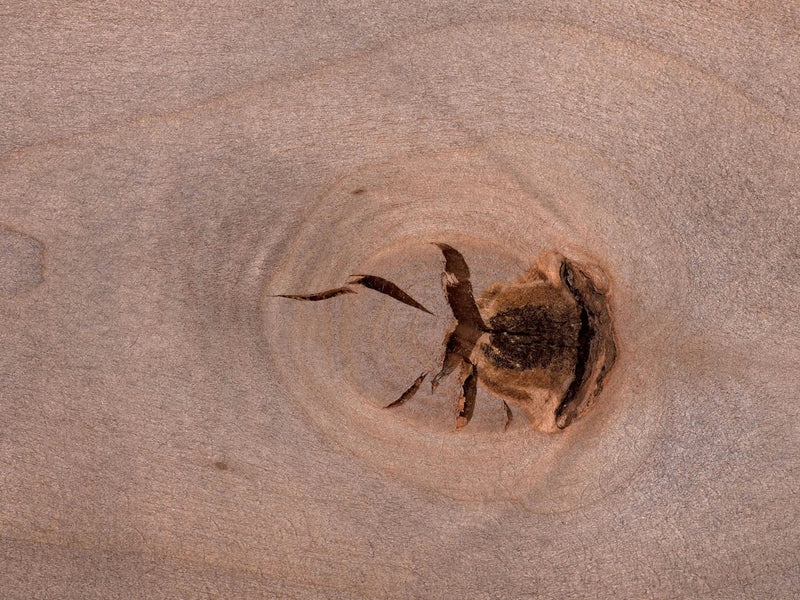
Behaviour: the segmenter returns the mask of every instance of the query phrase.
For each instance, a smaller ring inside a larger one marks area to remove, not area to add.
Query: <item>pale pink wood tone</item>
[[[800,72],[797,57],[800,18],[794,4],[581,2],[570,3],[243,3],[203,9],[184,3],[137,5],[6,2],[0,22],[0,95],[4,109],[0,141],[0,347],[0,598],[789,598],[798,596],[798,255]],[[435,367],[450,319],[439,282],[441,259],[431,241],[451,242],[469,258],[476,291],[519,276],[544,249],[592,259],[607,271],[620,348],[619,361],[593,413],[554,437],[529,430],[519,414],[505,435],[501,404],[481,388],[474,422],[452,434],[457,380],[384,412],[421,371]],[[394,280],[437,315],[432,317],[367,290],[314,304],[266,295],[315,292],[343,285],[351,273],[373,273]]]

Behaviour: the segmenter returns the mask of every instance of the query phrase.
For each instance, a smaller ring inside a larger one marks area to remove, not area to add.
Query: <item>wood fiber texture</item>
[[[0,9],[0,253],[0,596],[5,599],[182,598],[788,598],[800,596],[798,486],[800,291],[800,10],[796,4],[585,2],[246,2],[201,8],[193,4],[6,2]],[[512,281],[549,249],[604,266],[620,355],[595,408],[560,434],[539,434],[518,414],[505,434],[503,404],[479,384],[473,421],[456,434],[453,422],[461,385],[456,372],[431,393],[428,378],[410,400],[385,411],[424,372],[435,373],[451,318],[443,292],[441,254],[431,242],[451,244],[466,255],[476,296],[494,283]],[[434,314],[428,314],[365,287],[314,303],[273,296],[333,290],[361,272],[386,277]]]

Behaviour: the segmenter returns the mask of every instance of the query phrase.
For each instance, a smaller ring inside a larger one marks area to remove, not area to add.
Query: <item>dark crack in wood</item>
[[[501,399],[505,410],[505,416],[506,416],[504,428],[504,432],[508,430],[513,420],[513,414],[510,407],[506,401]]]
[[[462,395],[459,401],[458,412],[456,422],[456,429],[459,430],[468,424],[474,413],[476,401],[478,374],[476,365],[472,363],[470,372],[465,380],[462,387]]]
[[[593,352],[592,344],[596,336],[596,318],[592,318],[586,299],[590,295],[594,292],[594,287],[589,279],[584,276],[580,271],[576,273],[569,261],[563,260],[560,270],[560,276],[563,282],[574,298],[580,310],[580,326],[577,338],[577,352],[573,379],[564,396],[555,411],[556,425],[559,429],[565,429],[578,414],[578,404],[584,400],[587,392],[583,389],[591,374],[590,357]],[[585,280],[589,287],[579,285],[579,280]],[[594,353],[598,352],[595,347]]]
[[[591,349],[591,345],[594,335],[589,323],[588,311],[582,306],[580,317],[581,325],[578,336],[577,349],[574,377],[570,385],[555,412],[556,424],[559,429],[564,429],[570,424],[575,415],[575,410],[570,410],[571,406],[586,382],[591,370],[587,368]]]
[[[402,405],[404,403],[415,395],[426,377],[428,373],[424,371],[398,399],[383,408],[391,408]]]
[[[448,303],[454,316],[459,324],[468,325],[479,331],[483,331],[487,329],[474,298],[472,286],[470,280],[470,273],[466,261],[461,253],[445,243],[433,243],[441,249],[445,260],[444,269],[444,285]]]
[[[395,284],[381,277],[370,275],[354,274],[348,283],[352,285],[357,284],[389,296],[394,299],[430,314],[434,314],[430,311]]]
[[[275,294],[270,296],[275,297],[279,297],[297,300],[312,301],[319,301],[329,299],[341,295],[351,293],[355,293],[355,290],[345,286],[317,293],[309,294]]]
[[[463,362],[471,364],[471,354],[476,344],[482,333],[469,325],[458,323],[454,329],[447,337],[445,343],[445,352],[441,369],[434,377],[431,384],[432,390],[435,390],[438,385],[439,381],[448,375]]]

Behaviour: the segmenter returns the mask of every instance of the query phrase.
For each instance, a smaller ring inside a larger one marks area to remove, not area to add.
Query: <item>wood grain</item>
[[[0,587],[3,598],[641,598],[786,598],[798,596],[798,363],[800,79],[796,56],[800,18],[794,5],[601,3],[371,3],[354,10],[334,1],[304,5],[246,3],[222,9],[103,6],[10,3],[3,14],[0,89],[6,116],[0,137],[0,315]],[[470,427],[452,432],[460,382],[455,378],[385,411],[421,372],[435,372],[451,319],[440,282],[441,252],[429,242],[449,243],[467,256],[476,295],[495,283],[513,281],[546,249],[604,267],[619,344],[619,359],[592,413],[558,434],[539,434],[517,417],[504,433],[505,408],[480,386]],[[270,295],[335,289],[353,273],[372,273],[398,284],[434,316],[375,293],[346,294],[321,302],[293,302]]]

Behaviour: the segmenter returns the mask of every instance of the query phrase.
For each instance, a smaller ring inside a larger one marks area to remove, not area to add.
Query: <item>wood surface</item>
[[[800,596],[798,472],[800,237],[800,9],[796,3],[490,2],[164,4],[12,2],[0,6],[0,182],[0,598],[81,598],[790,598]],[[441,286],[441,254],[430,242],[450,243],[468,258],[476,293],[520,275],[546,250],[603,265],[620,354],[595,409],[559,435],[529,429],[519,412],[505,434],[500,400],[481,387],[473,422],[453,433],[459,381],[450,377],[432,394],[427,383],[403,406],[384,411],[422,371],[435,369],[451,319]],[[308,294],[345,285],[354,272],[393,280],[435,314],[429,315],[367,289],[319,302],[301,302],[271,294]]]

